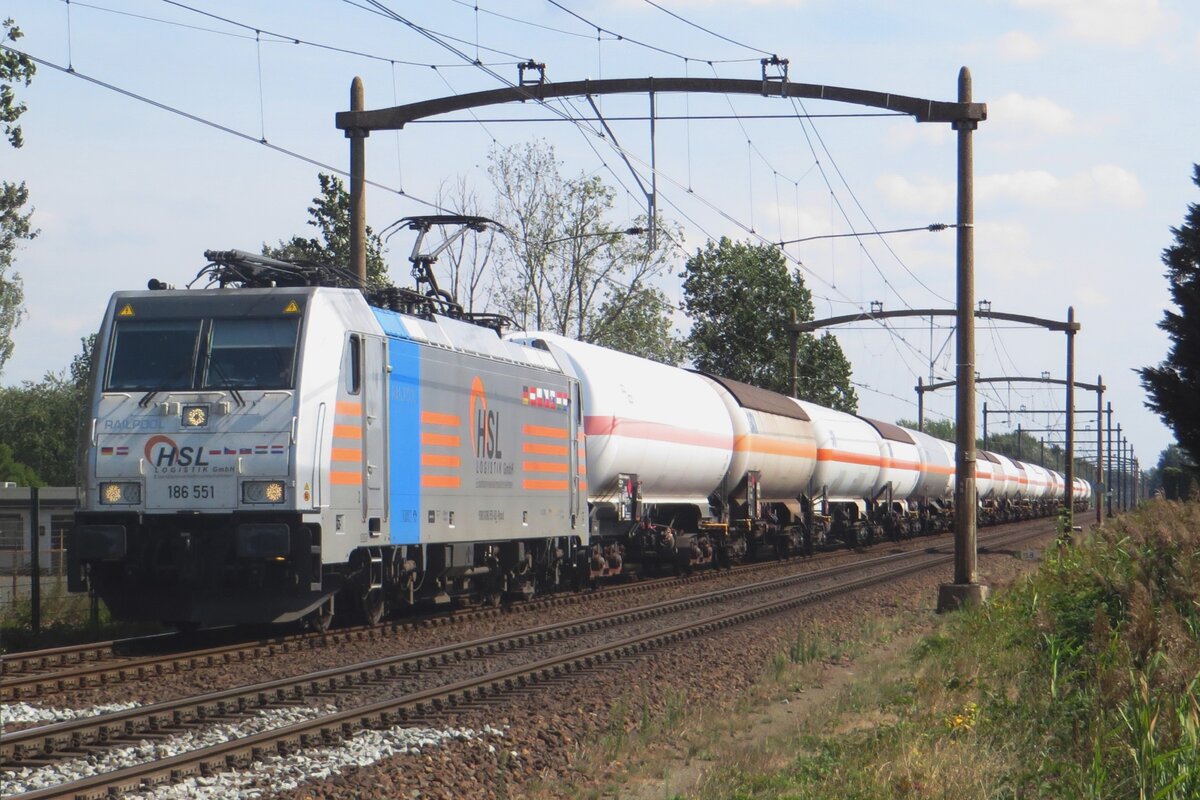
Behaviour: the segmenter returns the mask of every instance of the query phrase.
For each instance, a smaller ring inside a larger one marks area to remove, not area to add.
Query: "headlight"
[[[135,505],[141,503],[141,484],[136,482],[113,482],[100,484],[100,503],[106,505]]]
[[[205,405],[186,405],[182,407],[181,418],[181,422],[184,427],[202,427],[206,426],[209,418],[209,408]]]
[[[281,481],[244,481],[242,485],[242,494],[243,502],[250,504],[278,504],[284,502],[285,496],[285,484]]]

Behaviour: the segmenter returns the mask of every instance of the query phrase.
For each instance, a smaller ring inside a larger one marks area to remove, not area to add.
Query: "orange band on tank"
[[[435,412],[423,411],[421,414],[421,422],[425,424],[457,427],[461,425],[461,417],[454,415]]]
[[[422,453],[421,458],[421,464],[425,466],[458,467],[462,466],[460,456],[454,455],[426,453]]]
[[[734,450],[738,452],[750,452],[764,454],[781,455],[805,458],[813,458],[817,456],[817,448],[811,444],[796,442],[754,434],[746,434],[735,437]]]
[[[424,445],[454,447],[459,447],[461,442],[460,437],[456,435],[428,433],[424,432],[421,435],[421,443]]]
[[[338,401],[335,407],[337,414],[351,416],[361,416],[362,408],[362,404],[358,402]]]
[[[843,463],[880,467],[884,465],[882,457],[825,448],[817,450],[817,461],[833,461]]]
[[[459,476],[453,475],[421,475],[421,487],[438,488],[460,488],[461,482]]]

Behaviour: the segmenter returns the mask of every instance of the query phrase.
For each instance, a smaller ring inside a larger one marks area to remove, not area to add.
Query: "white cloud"
[[[1053,266],[1050,261],[1039,255],[1039,249],[1035,247],[1029,230],[1022,224],[1008,221],[989,219],[977,223],[975,247],[980,281],[983,286],[997,286],[1011,285],[1014,279],[1035,277],[1045,275]]]
[[[1031,35],[1022,31],[1011,31],[1002,35],[997,42],[998,51],[1001,57],[1007,60],[1018,61],[1027,61],[1037,59],[1042,53],[1045,48]]]
[[[1045,97],[1027,97],[1018,93],[1011,92],[988,104],[988,127],[992,127],[991,122],[1007,128],[1018,127],[1024,131],[1034,131],[1048,133],[1065,133],[1075,129],[1075,114]]]
[[[1045,9],[1058,17],[1064,25],[1068,35],[1088,41],[1129,46],[1140,44],[1169,26],[1169,15],[1162,9],[1158,0],[1015,0],[1020,7]]]
[[[1122,167],[1110,164],[1100,164],[1063,177],[1044,170],[1026,170],[975,176],[976,202],[1010,202],[1037,208],[1091,208],[1102,207],[1135,208],[1146,204],[1146,195],[1136,175]],[[885,200],[894,208],[934,215],[953,210],[956,202],[956,188],[953,182],[922,176],[911,178],[896,174],[883,174],[876,179],[876,187]]]
[[[955,191],[951,184],[925,176],[918,178],[916,183],[903,176],[894,174],[885,174],[876,179],[876,186],[890,204],[899,208],[933,214],[953,207]]]
[[[1094,166],[1063,179],[1043,170],[1029,170],[983,176],[976,181],[977,199],[984,201],[995,200],[1011,200],[1022,204],[1040,207],[1077,207],[1114,206],[1124,208],[1140,207],[1145,201],[1145,194],[1136,176],[1124,168],[1109,164]]]
[[[951,141],[954,133],[949,125],[917,123],[889,126],[885,141],[890,150],[904,150],[914,147],[928,148],[943,146]]]

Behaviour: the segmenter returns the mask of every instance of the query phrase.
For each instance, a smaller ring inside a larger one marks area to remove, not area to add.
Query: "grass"
[[[19,598],[0,607],[0,653],[6,653],[61,646],[140,635],[161,631],[161,626],[150,623],[123,623],[113,621],[104,606],[100,603],[97,620],[92,620],[90,600],[86,595],[68,593],[60,582],[42,593],[41,602],[41,633],[35,635],[32,624],[32,603],[29,597]]]
[[[938,619],[938,628],[902,658],[882,662],[842,692],[835,704],[809,715],[794,737],[713,771],[696,797],[747,800],[794,798],[988,798],[1061,798],[1175,800],[1200,797],[1200,506],[1155,501],[1136,513],[1111,521],[1086,540],[1049,551],[1037,574],[995,597],[990,606]],[[782,683],[808,653],[820,653],[820,644],[799,641],[773,661],[768,676]]]

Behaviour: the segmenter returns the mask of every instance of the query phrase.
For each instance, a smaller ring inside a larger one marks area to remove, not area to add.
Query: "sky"
[[[333,116],[348,107],[351,79],[362,76],[368,110],[511,85],[523,60],[545,63],[547,79],[678,77],[763,78],[763,57],[788,59],[788,80],[955,101],[960,66],[972,70],[975,101],[988,104],[988,117],[974,134],[976,296],[998,311],[1064,321],[1071,306],[1082,328],[1076,339],[1076,381],[1092,383],[1101,375],[1114,415],[1144,467],[1152,466],[1173,435],[1149,409],[1134,369],[1162,361],[1169,341],[1156,324],[1170,303],[1160,254],[1200,190],[1190,181],[1200,123],[1194,76],[1200,72],[1200,7],[1188,0],[916,0],[904,3],[858,0],[314,0],[235,2],[231,0],[7,0],[4,10],[26,34],[15,46],[44,61],[23,99],[24,148],[0,148],[0,178],[27,182],[39,235],[16,254],[28,311],[0,383],[11,385],[65,368],[97,326],[111,291],[143,288],[150,277],[183,286],[204,266],[204,249],[250,249],[309,232],[307,207],[317,192],[317,173],[348,169],[348,145]],[[669,298],[679,301],[682,264],[709,239],[723,237],[760,244],[823,236],[783,248],[812,291],[818,319],[867,309],[952,308],[955,295],[955,233],[945,232],[873,233],[955,221],[955,132],[854,105],[753,96],[658,94],[654,146],[660,213],[683,229],[672,268],[657,279]],[[562,120],[595,115],[585,101],[494,106],[368,137],[368,223],[377,231],[403,216],[432,213],[440,192],[462,180],[487,201],[489,151],[541,139],[554,146],[564,175],[597,175],[618,192],[612,223],[623,228],[646,209],[631,169],[648,183],[652,148],[646,95],[596,99],[616,138],[600,138],[596,124]],[[952,380],[956,362],[950,318],[903,318],[832,329],[851,362],[862,414],[887,420],[916,419],[916,379]],[[980,320],[976,331],[979,375],[1066,378],[1064,334]],[[979,385],[991,433],[1022,428],[1061,442],[1063,389],[1023,383]],[[391,239],[387,254],[393,281],[408,285],[408,233]],[[926,394],[929,418],[953,417],[954,392]],[[1094,442],[1095,411],[1079,417],[1080,440]],[[1094,411],[1095,394],[1078,392],[1075,407]]]

